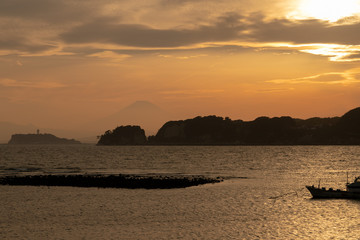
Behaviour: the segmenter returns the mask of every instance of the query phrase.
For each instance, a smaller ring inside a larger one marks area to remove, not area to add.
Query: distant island
[[[51,134],[42,134],[39,133],[35,134],[13,134],[8,144],[80,144],[80,142],[76,140],[73,139],[59,138]]]
[[[340,117],[326,118],[295,119],[288,116],[271,118],[267,117],[259,117],[252,121],[233,120],[226,118],[215,116],[198,117],[191,119],[167,122],[159,129],[156,135],[146,138],[144,130],[139,126],[122,126],[110,131],[99,137],[98,145],[206,145],[360,145],[360,107],[352,110]],[[134,139],[140,139],[136,142]]]

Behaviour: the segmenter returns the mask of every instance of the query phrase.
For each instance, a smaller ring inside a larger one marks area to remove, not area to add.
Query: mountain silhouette
[[[358,134],[360,134],[360,107],[351,110],[343,115],[340,120],[338,126],[341,130],[351,133]]]
[[[171,119],[171,114],[170,114],[156,105],[148,101],[136,101],[117,112],[107,117],[98,120],[96,124],[101,127],[102,130],[106,130],[113,129],[118,126],[125,125],[140,125],[145,131],[147,135],[155,134],[157,131],[163,124]]]

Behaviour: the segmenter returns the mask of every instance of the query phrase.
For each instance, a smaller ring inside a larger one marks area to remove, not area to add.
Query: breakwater
[[[194,186],[211,183],[217,183],[223,181],[223,179],[219,177],[215,178],[211,178],[202,176],[151,176],[129,175],[124,174],[110,175],[38,175],[16,176],[8,176],[0,177],[0,185],[17,185],[40,186],[61,186],[84,187],[113,188],[124,188],[135,189],[139,188],[150,189],[161,189],[182,188]]]

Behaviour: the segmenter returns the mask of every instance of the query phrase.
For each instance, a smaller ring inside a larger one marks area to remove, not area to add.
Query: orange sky
[[[259,116],[280,116],[287,115],[300,118],[338,116],[360,105],[360,20],[359,16],[360,2],[356,0],[296,0],[292,1],[264,0],[247,1],[243,0],[156,0],[152,1],[78,0],[1,0],[0,5],[0,98],[1,120],[50,128],[71,128],[113,113],[137,100],[147,100],[159,106],[180,120],[200,115],[218,115],[235,119],[252,120]]]

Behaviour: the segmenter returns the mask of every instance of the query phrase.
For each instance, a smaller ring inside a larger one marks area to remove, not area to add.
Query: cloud
[[[1,0],[0,3],[0,16],[4,17],[20,19],[33,20],[39,20],[52,23],[56,22],[60,23],[76,21],[96,15],[97,15],[98,9],[97,7],[102,6],[91,0],[86,1],[72,0],[64,0],[60,1],[56,0]]]
[[[131,55],[123,54],[119,54],[112,51],[101,51],[103,52],[99,52],[87,55],[87,56],[92,57],[96,57],[102,59],[109,59],[114,62],[120,62],[130,57],[131,57]]]
[[[19,81],[12,79],[2,78],[4,79],[0,79],[0,85],[5,87],[20,88],[35,88],[46,89],[61,88],[66,86],[62,84],[55,82],[35,82],[23,81]]]
[[[357,69],[353,69],[343,72],[336,72],[322,73],[320,74],[303,77],[290,79],[277,79],[268,81],[266,81],[270,83],[281,84],[300,84],[304,83],[317,84],[344,84],[359,83],[360,81],[359,75],[360,73],[360,69],[356,68]]]
[[[344,60],[349,61],[360,61],[360,49],[358,52],[354,53],[352,53],[346,56],[346,58],[344,58]]]
[[[156,56],[164,58],[173,58],[182,60],[186,60],[195,58],[204,57],[208,55],[206,54],[190,55],[186,56],[185,55],[179,56],[171,55],[159,54]]]
[[[325,21],[313,19],[307,20],[300,20],[278,19],[272,20],[267,22],[262,19],[259,19],[248,26],[249,32],[250,30],[249,36],[253,41],[260,42],[288,42],[296,44],[310,44],[319,43],[351,45],[355,45],[360,44],[360,31],[357,30],[360,28],[360,23],[356,22],[351,24],[338,25]]]
[[[102,16],[102,9],[110,0],[99,1],[95,0],[82,1],[78,0],[65,0],[61,1],[53,0],[0,0],[0,47],[1,55],[8,55],[12,54],[21,55],[31,55],[35,54],[40,56],[42,52],[48,52],[44,55],[52,55],[49,51],[60,50],[61,40],[57,37],[60,33],[81,23],[97,17]],[[58,51],[57,51],[57,55],[64,55]]]
[[[127,46],[140,47],[161,48],[187,46],[194,44],[208,42],[227,41],[237,39],[240,31],[243,29],[238,23],[238,17],[234,17],[232,13],[231,15],[221,18],[215,25],[202,25],[192,29],[177,28],[169,29],[159,29],[140,24],[119,24],[108,18],[96,20],[71,29],[71,30],[60,35],[61,39],[67,43],[73,44],[86,43],[107,43]]]
[[[360,54],[359,56],[360,50],[360,45],[349,45],[325,44],[309,44],[307,45],[303,45],[304,49],[303,49],[299,51],[317,55],[326,56],[332,61],[341,62],[350,62],[359,61],[360,59]]]
[[[242,44],[251,43],[281,43],[304,44],[330,44],[353,45],[360,44],[360,22],[350,24],[338,25],[325,21],[317,20],[296,20],[282,19],[266,20],[262,14],[252,14],[245,17],[235,13],[227,13],[217,18],[216,22],[186,28],[182,27],[169,28],[161,29],[142,24],[130,24],[118,23],[117,19],[107,18],[103,18],[92,21],[73,28],[60,34],[60,38],[65,42],[69,44],[86,44],[93,43],[112,44],[123,46],[154,48],[172,48],[192,45],[197,44],[214,43],[236,41]]]
[[[287,92],[295,90],[295,88],[262,88],[260,89],[250,90],[246,90],[243,92],[252,93],[278,93]]]
[[[1,54],[32,55],[60,55],[63,49],[84,49],[82,53],[92,51],[88,49],[98,49],[101,55],[91,57],[105,58],[106,51],[116,52],[116,50],[163,49],[177,49],[204,48],[210,46],[222,46],[231,45],[256,47],[278,47],[280,43],[288,44],[280,47],[294,48],[312,54],[326,56],[333,61],[358,61],[358,50],[340,52],[350,45],[360,49],[360,24],[359,19],[353,18],[340,20],[336,23],[315,19],[308,19],[304,20],[283,18],[271,19],[265,13],[269,10],[265,8],[270,2],[263,3],[261,12],[249,13],[249,9],[259,8],[260,4],[249,4],[246,0],[236,1],[211,1],[211,6],[203,12],[213,12],[208,16],[201,15],[199,7],[208,1],[198,1],[192,0],[180,1],[160,0],[149,3],[140,2],[105,0],[101,1],[91,0],[87,1],[71,0],[58,1],[52,0],[1,0],[0,5],[0,16],[2,32],[0,36],[0,50]],[[304,46],[307,44],[336,44],[340,47],[327,54],[316,52]],[[173,17],[171,15],[176,8],[181,8],[181,13]],[[279,7],[283,1],[270,0]],[[145,22],[152,18],[157,20]],[[141,7],[141,11],[134,10]],[[226,12],[231,8],[233,12]]]
[[[224,92],[224,90],[222,89],[197,89],[193,90],[171,90],[159,92],[162,94],[168,95],[166,94],[172,95],[176,94],[183,95],[189,95],[203,93],[217,93]]]
[[[45,44],[33,43],[32,44],[30,40],[22,39],[10,39],[6,40],[2,39],[1,41],[0,39],[0,50],[13,51],[18,52],[16,53],[30,52],[34,53],[46,51],[50,50],[55,49],[58,47],[50,44]]]

